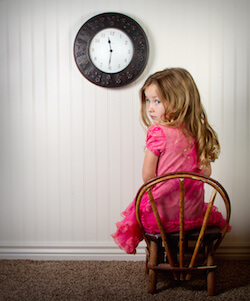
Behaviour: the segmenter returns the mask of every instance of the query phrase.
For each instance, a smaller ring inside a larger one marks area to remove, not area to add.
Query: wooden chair
[[[230,201],[227,193],[220,183],[211,178],[199,174],[187,172],[179,172],[166,174],[155,178],[144,184],[139,190],[136,197],[136,217],[144,239],[147,245],[146,250],[146,271],[149,275],[148,292],[155,293],[156,289],[157,271],[167,271],[172,273],[175,280],[190,280],[191,274],[203,271],[207,273],[207,292],[209,297],[215,295],[215,270],[217,266],[215,264],[215,252],[223,239],[228,229],[231,210],[230,207]],[[178,178],[180,186],[180,227],[179,232],[169,233],[165,233],[157,208],[157,205],[151,190],[153,186],[161,182],[170,180]],[[212,191],[208,207],[204,216],[202,228],[189,231],[184,231],[184,224],[185,214],[184,210],[185,196],[185,188],[184,183],[187,178],[197,181],[201,181],[211,187]],[[145,192],[148,194],[150,201],[159,229],[159,233],[154,234],[146,233],[141,222],[140,211],[140,205],[141,199]],[[216,226],[212,226],[208,227],[208,221],[215,199],[217,192],[221,196],[220,200],[223,199],[226,210],[226,225],[222,231]],[[193,246],[191,255],[188,254],[191,242]],[[198,264],[197,261],[200,257],[202,252],[202,264]]]

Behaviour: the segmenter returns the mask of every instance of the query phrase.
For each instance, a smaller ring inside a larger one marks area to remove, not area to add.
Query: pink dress
[[[199,169],[199,160],[197,154],[197,147],[195,141],[192,137],[187,137],[180,129],[168,127],[160,125],[153,125],[148,129],[146,143],[146,148],[159,157],[156,176],[171,172],[184,171],[203,174],[203,170]],[[179,184],[178,180],[172,180],[168,182],[157,184],[152,191],[160,215],[166,232],[173,232],[179,230]],[[111,235],[118,246],[123,250],[129,254],[135,254],[137,245],[143,239],[136,219],[135,210],[135,199],[126,209],[121,215],[125,218],[120,222],[116,222],[117,231]],[[187,179],[185,181],[185,229],[190,230],[201,226],[203,220],[204,212],[207,206],[204,202],[204,190],[202,182],[197,182]],[[146,232],[155,233],[159,231],[154,215],[151,208],[149,199],[146,192],[142,198],[140,207],[142,223]],[[209,225],[218,225],[222,230],[225,225],[225,220],[219,211],[214,206],[209,221]]]

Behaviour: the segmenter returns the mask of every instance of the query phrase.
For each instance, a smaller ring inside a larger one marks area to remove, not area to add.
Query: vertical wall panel
[[[222,20],[223,32],[223,54],[222,58],[223,66],[223,96],[224,94],[223,120],[224,124],[222,125],[224,130],[222,148],[221,154],[221,158],[224,162],[223,167],[227,176],[224,181],[226,187],[228,187],[230,195],[233,199],[236,197],[234,188],[234,179],[232,171],[236,169],[236,156],[235,158],[236,142],[235,140],[236,136],[236,124],[235,113],[236,93],[235,89],[236,77],[236,72],[235,74],[236,66],[236,50],[237,46],[235,36],[236,38],[234,11],[235,13],[234,7],[235,8],[233,1],[229,1],[227,5],[227,10],[224,12]],[[227,164],[229,159],[231,157],[230,164]],[[231,207],[234,208],[234,202]]]
[[[97,108],[97,116],[96,114],[97,122],[96,134],[97,136],[97,150],[96,154],[97,166],[97,172],[96,181],[92,184],[96,187],[97,193],[97,204],[96,211],[97,217],[96,221],[97,229],[97,239],[101,241],[105,241],[109,240],[110,235],[110,229],[109,227],[111,222],[109,213],[110,207],[110,199],[109,178],[110,180],[109,172],[110,160],[109,151],[110,147],[109,138],[109,114],[108,110],[109,106],[108,104],[109,102],[108,98],[109,93],[102,88],[98,88],[97,91],[97,97],[98,101]]]
[[[224,63],[224,53],[223,34],[223,30],[222,17],[224,8],[222,1],[218,2],[213,1],[211,2],[210,25],[211,53],[210,52],[211,59],[210,72],[209,76],[210,86],[210,92],[208,96],[209,108],[210,108],[209,115],[209,121],[211,125],[217,133],[221,141],[223,140],[224,130],[224,97]],[[222,168],[222,161],[220,158],[213,166],[213,173],[218,174]]]
[[[36,227],[34,227],[36,216],[34,197],[35,189],[34,191],[35,183],[35,127],[34,92],[34,79],[33,66],[34,62],[33,49],[33,33],[32,12],[30,4],[27,0],[22,3],[19,3],[20,19],[20,23],[19,27],[20,33],[20,92],[21,108],[20,112],[21,118],[21,140],[20,163],[21,163],[20,170],[20,175],[22,190],[22,195],[20,199],[23,203],[16,207],[19,209],[22,208],[23,214],[23,239],[36,240]]]
[[[134,178],[132,175],[133,173],[133,166],[132,164],[134,156],[133,141],[133,135],[132,135],[134,127],[134,122],[133,117],[135,113],[133,109],[133,96],[130,90],[121,93],[121,97],[120,101],[121,103],[120,107],[121,113],[121,118],[120,122],[121,126],[121,207],[124,211],[129,203],[130,203],[134,196],[129,188],[134,186],[133,182]],[[126,162],[132,162],[129,164]]]
[[[249,53],[250,3],[246,0],[179,1],[161,0],[152,1],[146,0],[130,1],[86,0],[19,0],[1,0],[0,5],[0,59],[1,63],[0,78],[0,143],[0,245],[70,245],[113,244],[110,234],[115,231],[115,222],[120,221],[120,214],[133,199],[142,182],[141,173],[146,135],[139,122],[140,105],[139,90],[149,74],[168,67],[176,66],[188,69],[196,81],[211,124],[218,133],[221,144],[221,157],[213,166],[213,176],[222,182],[232,199],[232,220],[233,230],[226,240],[230,243],[248,245],[248,235],[249,188],[247,174],[249,167],[250,134],[249,113]],[[114,10],[131,16],[142,25],[149,39],[150,55],[148,64],[144,72],[132,85],[118,89],[107,89],[95,86],[83,77],[76,66],[73,55],[73,43],[77,32],[84,22],[95,14]]]
[[[23,163],[22,162],[21,151],[23,146],[21,141],[23,132],[22,131],[21,102],[22,87],[21,68],[21,34],[20,30],[21,20],[20,21],[21,16],[16,16],[16,4],[13,2],[8,2],[8,20],[7,18],[8,33],[7,44],[9,57],[8,66],[9,69],[8,88],[9,97],[8,102],[9,115],[8,126],[9,130],[7,140],[6,142],[9,144],[9,165],[8,167],[10,174],[9,182],[7,183],[8,187],[8,210],[10,210],[10,219],[9,219],[11,231],[11,239],[16,240],[22,237],[23,232],[22,231],[23,226],[22,221],[22,214],[20,209],[23,205],[22,190],[22,180],[21,175]]]
[[[0,179],[0,193],[1,197],[0,224],[0,235],[2,241],[8,241],[11,237],[11,229],[9,225],[9,221],[11,220],[11,211],[9,207],[10,203],[10,185],[9,187],[10,179],[10,145],[9,141],[10,129],[10,117],[9,94],[9,34],[9,16],[8,7],[7,3],[2,1],[0,4],[0,22],[1,46],[0,50],[1,56],[0,58],[1,62],[0,85],[0,101],[1,105],[0,116],[0,144],[1,142],[0,155],[1,168]]]
[[[65,1],[57,1],[56,10],[57,13],[55,14],[56,20],[57,60],[57,85],[58,93],[57,97],[58,109],[58,151],[59,169],[58,173],[59,179],[59,208],[58,212],[60,223],[60,239],[64,241],[69,241],[73,239],[73,210],[77,197],[74,192],[74,188],[72,184],[72,176],[73,162],[71,158],[72,152],[72,147],[74,139],[74,135],[72,119],[73,109],[74,109],[75,97],[72,97],[71,93],[71,53],[69,45],[71,41],[69,34],[70,20],[71,12],[70,7],[70,3]],[[79,118],[78,114],[75,114],[76,123],[79,124]],[[80,149],[80,145],[75,150]],[[78,154],[79,160],[81,158]],[[77,215],[75,219],[77,222]]]
[[[60,234],[60,221],[58,213],[59,203],[60,205],[59,194],[59,160],[58,156],[59,152],[58,137],[59,130],[58,125],[58,98],[57,75],[57,53],[58,49],[57,40],[57,28],[56,24],[57,16],[57,12],[56,1],[55,1],[45,3],[45,38],[46,42],[45,53],[45,61],[46,79],[45,83],[46,87],[46,142],[46,174],[47,198],[48,232],[49,240],[52,241],[56,240]]]
[[[235,176],[239,180],[237,187],[235,187],[235,195],[241,199],[243,199],[247,192],[247,188],[249,184],[246,179],[247,179],[246,175],[249,169],[249,153],[247,153],[247,147],[240,147],[248,142],[249,136],[247,138],[247,128],[249,128],[249,115],[247,115],[247,103],[249,103],[249,99],[247,99],[247,88],[249,84],[249,79],[247,76],[248,63],[247,56],[247,41],[246,37],[248,33],[247,28],[247,15],[246,11],[240,11],[236,4],[235,11],[235,32],[236,30],[235,39],[237,45],[235,63],[235,78],[236,76],[235,85],[235,133],[235,144],[236,146],[234,155],[236,159],[234,164],[237,166]],[[247,205],[237,209],[237,216],[243,216],[245,212],[249,211],[250,207],[247,203]],[[239,229],[244,227],[244,220],[239,220],[237,227]],[[244,239],[245,235],[241,234],[241,239]]]
[[[96,240],[97,234],[96,214],[97,210],[97,192],[96,188],[97,170],[97,163],[96,159],[97,155],[97,138],[96,134],[97,124],[96,118],[97,114],[97,99],[95,86],[90,83],[84,83],[83,105],[84,105],[83,119],[84,125],[83,123],[84,146],[83,152],[84,168],[84,194],[83,199],[85,211],[84,225],[85,235],[85,240],[90,241]]]
[[[109,116],[108,121],[108,129],[109,137],[108,135],[109,147],[109,156],[108,160],[109,164],[108,169],[109,181],[108,185],[110,201],[109,205],[110,215],[109,213],[110,222],[115,223],[120,214],[121,210],[121,184],[120,180],[121,176],[121,108],[121,91],[112,89],[113,98],[110,97],[108,105],[108,112]]]
[[[34,176],[35,180],[34,195],[33,201],[36,207],[36,221],[35,225],[37,238],[36,236],[37,241],[48,241],[48,219],[47,184],[46,174],[47,174],[46,162],[47,154],[46,137],[47,119],[46,115],[47,109],[47,88],[46,84],[47,80],[47,71],[45,50],[46,46],[45,15],[45,10],[44,3],[37,1],[32,1],[31,7],[32,13],[32,24],[33,28],[32,32],[33,50],[33,64],[32,68],[33,72],[34,98],[33,100],[34,104],[34,120],[35,124],[34,126],[35,136],[34,147],[35,167]]]

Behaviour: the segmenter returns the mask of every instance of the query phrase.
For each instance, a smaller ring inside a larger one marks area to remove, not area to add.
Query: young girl
[[[186,70],[179,68],[172,68],[155,73],[148,78],[141,90],[141,118],[144,124],[148,128],[146,142],[146,151],[142,171],[142,175],[144,183],[156,176],[171,172],[185,171],[199,173],[210,177],[211,171],[210,163],[217,159],[220,151],[220,146],[215,132],[208,123],[206,115],[200,100],[200,96],[193,78]],[[166,232],[179,231],[179,184],[167,182],[155,186],[152,191]],[[120,222],[116,222],[117,230],[112,236],[116,244],[129,254],[135,254],[137,245],[143,239],[135,216],[135,202],[133,201],[121,215],[125,218]],[[204,193],[203,184],[189,180],[185,182],[185,230],[190,230],[201,226],[206,208],[204,201]],[[144,194],[141,203],[141,213],[143,226],[147,232],[154,233],[159,232],[158,227],[151,208],[148,196]],[[226,221],[214,206],[209,221],[209,225],[218,225],[222,230]]]

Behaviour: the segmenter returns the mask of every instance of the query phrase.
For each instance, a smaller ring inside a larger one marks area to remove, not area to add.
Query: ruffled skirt
[[[135,208],[135,204],[133,201],[122,214],[123,220],[116,223],[117,231],[111,235],[118,246],[128,254],[136,254],[136,248],[142,239],[142,235],[138,224],[136,219]],[[216,225],[220,227],[221,231],[225,226],[226,222],[222,215],[218,210],[217,207],[213,206],[209,220],[208,226]],[[159,233],[159,229],[153,214],[153,212],[150,217],[144,218],[143,213],[141,218],[143,226],[146,232],[153,233]],[[190,230],[195,229],[201,227],[204,218],[202,216],[194,220],[189,221],[185,221],[184,230]],[[167,234],[168,233],[179,231],[179,221],[166,221],[162,223],[164,228]],[[204,208],[204,214],[208,205],[206,202]],[[231,226],[229,226],[227,231],[229,232],[231,230]]]

